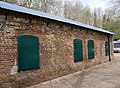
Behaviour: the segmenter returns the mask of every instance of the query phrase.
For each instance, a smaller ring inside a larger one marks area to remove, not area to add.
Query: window
[[[92,40],[88,40],[88,59],[93,59],[94,57],[94,41]]]
[[[120,48],[120,43],[114,43],[114,48]]]
[[[24,36],[19,36],[18,39],[18,72],[22,71],[27,70],[39,69],[39,39],[36,37],[35,36],[23,35]]]
[[[74,62],[84,61],[83,60],[83,55],[82,44],[82,40],[78,39],[74,39]]]
[[[107,40],[105,43],[105,55],[108,56],[109,55],[110,49],[109,42]]]

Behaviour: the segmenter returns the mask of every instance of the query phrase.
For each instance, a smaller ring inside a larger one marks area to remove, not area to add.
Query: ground
[[[117,59],[111,62],[108,62],[95,67],[93,67],[89,69],[81,71],[65,76],[49,81],[42,83],[28,88],[120,88],[120,53],[115,53],[115,58]]]

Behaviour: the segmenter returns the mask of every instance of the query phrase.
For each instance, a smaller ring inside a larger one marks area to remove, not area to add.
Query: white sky
[[[79,1],[83,3],[85,5],[90,6],[91,9],[98,8],[100,8],[104,10],[104,9],[108,8],[112,5],[111,2],[110,4],[111,0],[66,0],[69,1]]]
[[[94,8],[98,8],[105,9],[111,6],[110,1],[111,0],[78,0],[81,1],[83,4],[88,5],[93,9]]]

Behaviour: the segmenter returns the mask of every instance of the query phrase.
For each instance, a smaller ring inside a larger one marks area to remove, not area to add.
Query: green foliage
[[[114,40],[119,40],[120,38],[120,20],[117,20],[113,22],[110,27],[110,31],[114,32],[115,33]]]
[[[3,1],[11,3],[14,3],[21,6],[33,9],[38,10],[55,15],[60,16],[73,20],[82,22],[87,24],[92,25],[96,27],[102,28],[104,29],[115,33],[114,39],[120,39],[120,0],[113,0],[113,7],[111,8],[109,8],[104,11],[103,11],[99,8],[95,8],[94,11],[91,11],[89,7],[85,6],[78,0],[73,2],[74,1],[58,0],[0,0]],[[6,29],[5,27],[4,29]]]

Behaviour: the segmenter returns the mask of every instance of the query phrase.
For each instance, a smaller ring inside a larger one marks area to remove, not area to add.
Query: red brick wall
[[[9,30],[10,31],[6,32],[2,30],[0,30],[0,86],[3,87],[14,87],[12,88],[24,87],[32,85],[48,80],[68,74],[77,71],[97,65],[104,62],[108,62],[109,60],[109,56],[105,56],[105,46],[104,44],[108,37],[108,35],[103,33],[97,32],[87,29],[79,27],[74,26],[67,24],[54,21],[29,15],[22,14],[8,11],[4,10],[4,12],[2,9],[0,16],[0,23],[3,23],[7,25]],[[13,66],[17,66],[18,55],[17,50],[17,43],[18,45],[17,37],[21,35],[33,35],[39,37],[40,46],[40,60],[41,68],[37,70],[25,71],[11,75],[12,70]],[[83,60],[82,62],[74,63],[74,56],[73,39],[77,39],[76,38],[83,40]],[[87,41],[90,39],[94,40],[95,44],[95,58],[91,60],[88,60],[88,58]],[[111,51],[110,55],[112,60],[114,58],[113,51],[112,36],[110,36],[110,41]]]

